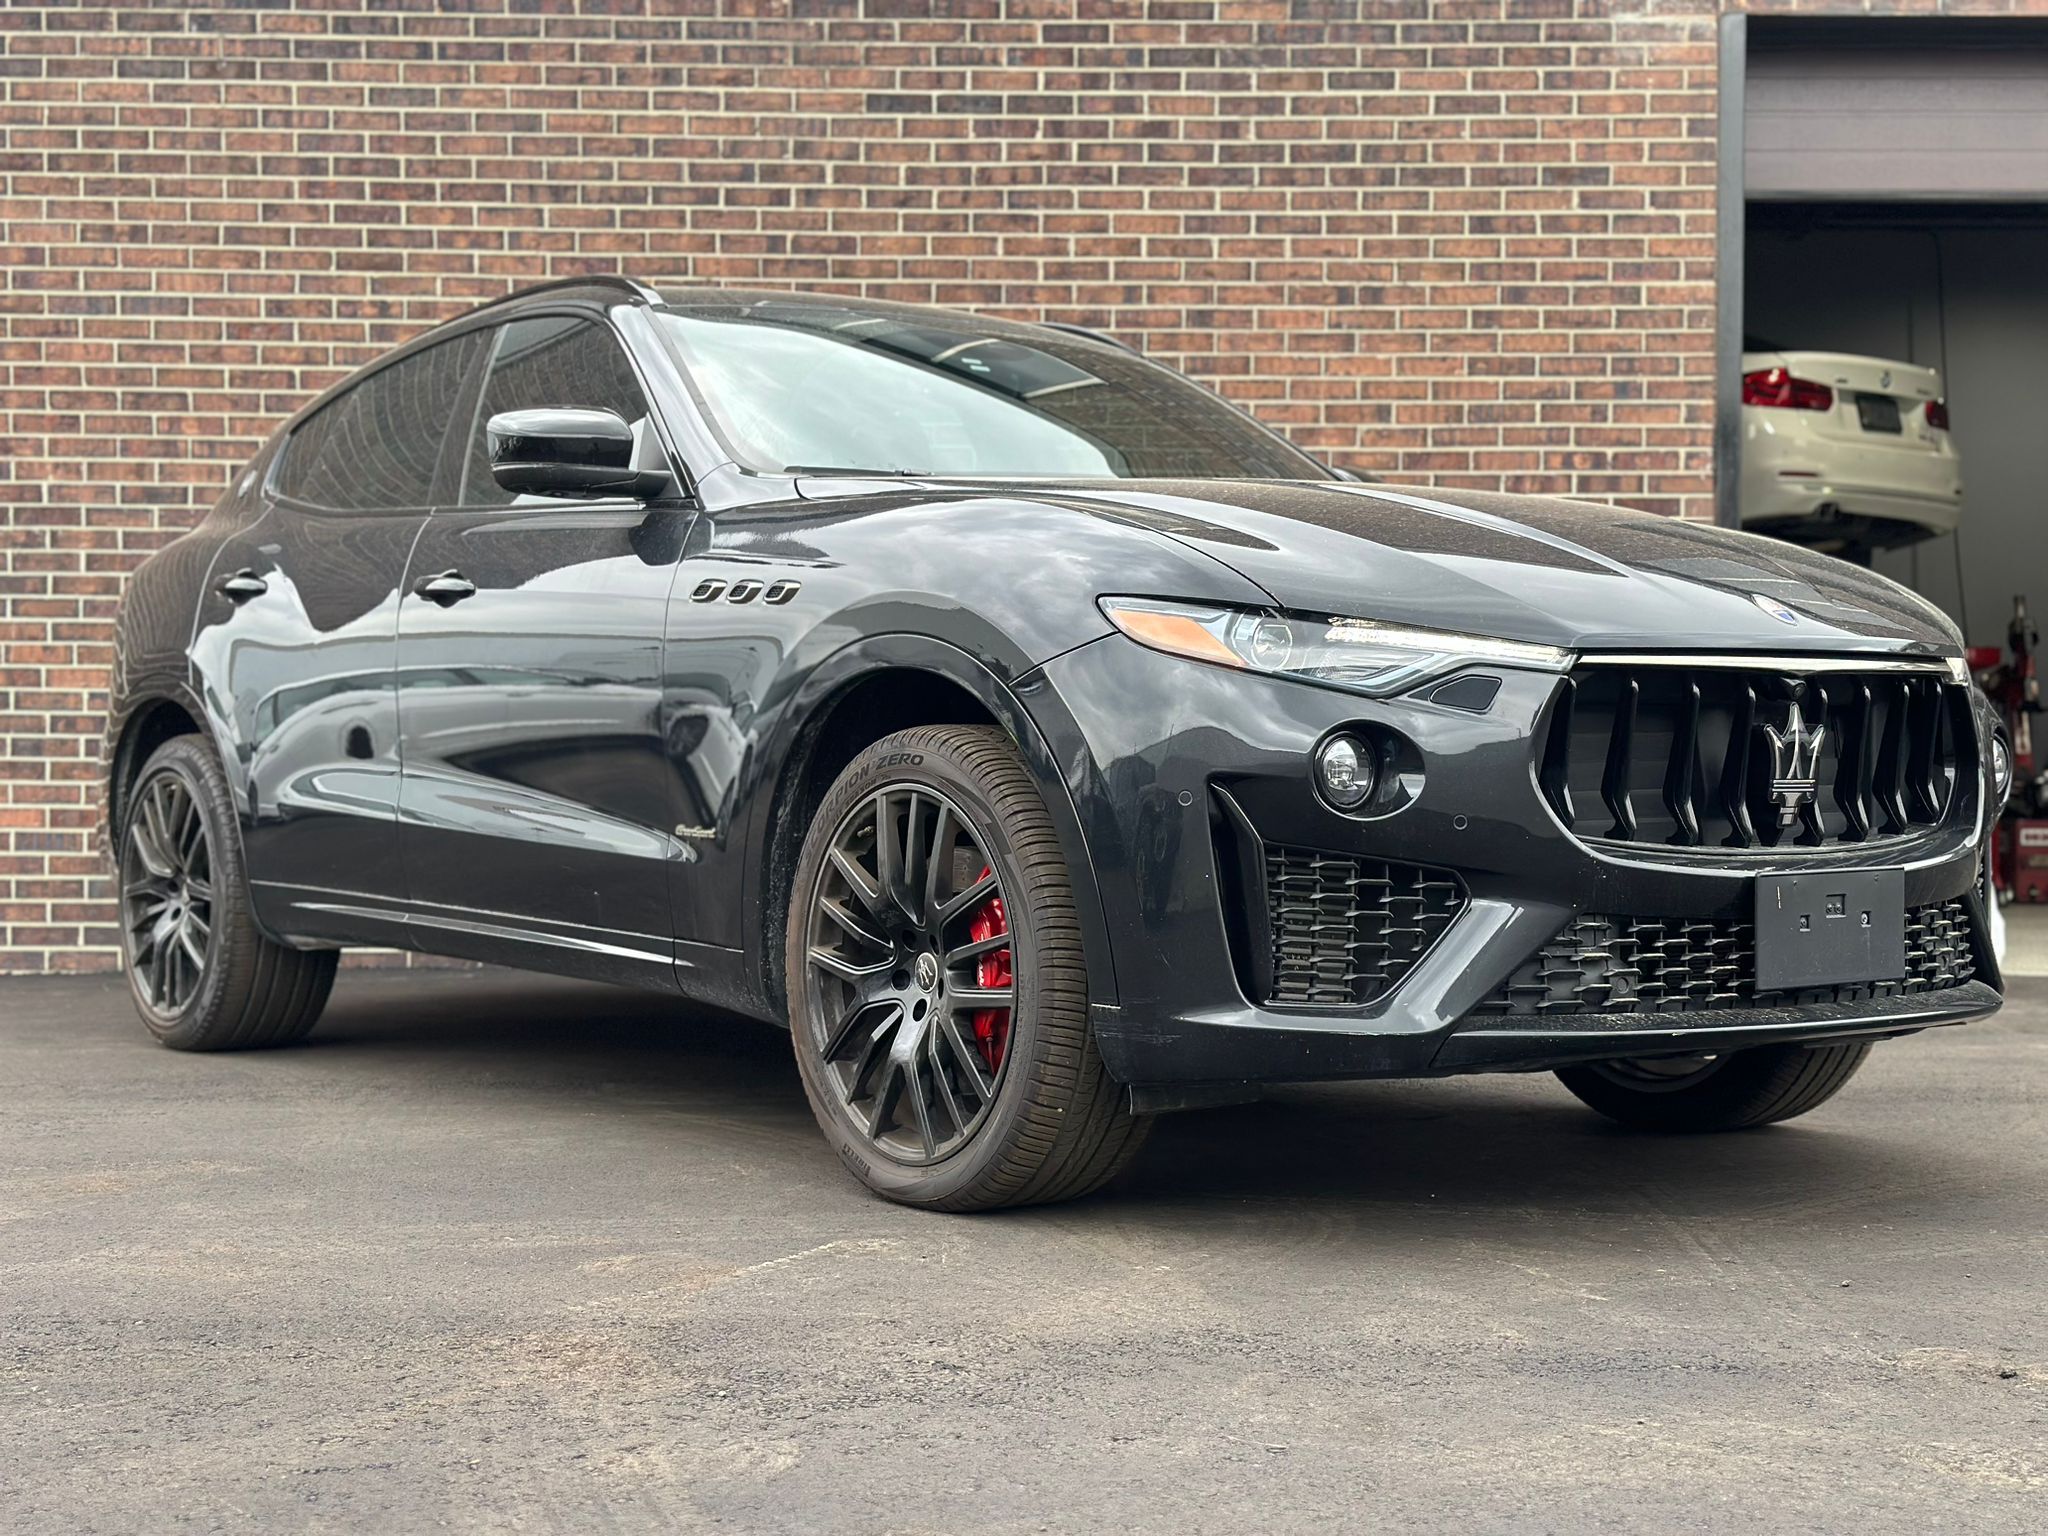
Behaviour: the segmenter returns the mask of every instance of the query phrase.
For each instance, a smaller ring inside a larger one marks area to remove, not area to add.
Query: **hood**
[[[1886,577],[1786,543],[1671,517],[1567,500],[1470,491],[1412,490],[1351,481],[1095,481],[1034,485],[1035,494],[1153,529],[1204,551],[1266,590],[1277,606],[1307,613],[1361,617],[1595,651],[1672,649],[1831,654],[1879,652],[1959,655],[1961,639],[1942,611]]]

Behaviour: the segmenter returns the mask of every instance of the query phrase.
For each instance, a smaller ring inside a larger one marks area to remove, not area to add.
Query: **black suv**
[[[397,946],[656,988],[789,1024],[810,1101],[845,1165],[887,1197],[952,1210],[1065,1198],[1097,1187],[1133,1152],[1153,1112],[1249,1096],[1271,1081],[1552,1068],[1589,1105],[1633,1126],[1704,1130],[1783,1120],[1833,1094],[1877,1039],[1988,1014],[2000,1001],[1982,891],[1985,838],[2008,758],[1947,620],[1891,581],[1788,546],[1659,516],[1507,495],[1395,490],[1333,472],[1203,389],[1103,337],[903,305],[586,279],[536,288],[443,325],[333,388],[280,429],[200,526],[138,571],[121,615],[108,770],[123,933],[141,1015],[164,1044],[192,1050],[285,1043],[313,1026],[343,945]]]

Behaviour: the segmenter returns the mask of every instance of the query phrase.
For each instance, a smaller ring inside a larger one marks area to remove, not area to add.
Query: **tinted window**
[[[302,422],[291,435],[275,483],[278,494],[315,505],[346,510],[425,507],[434,501],[434,473],[446,432],[469,374],[487,344],[488,331],[458,336],[378,370]]]
[[[650,411],[621,345],[604,325],[575,317],[540,317],[507,324],[493,359],[470,436],[462,492],[464,505],[509,505],[516,499],[491,477],[485,428],[491,414],[509,410],[553,406],[610,409],[630,424],[642,423]]]
[[[770,472],[826,469],[964,476],[1226,478],[1329,478],[1321,465],[1196,384],[1113,345],[1054,331],[952,316],[834,304],[761,301],[745,304],[675,306],[660,313],[707,413],[736,460]]]

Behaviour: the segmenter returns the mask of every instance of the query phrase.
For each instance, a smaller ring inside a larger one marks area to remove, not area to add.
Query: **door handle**
[[[458,571],[450,570],[423,578],[416,583],[413,589],[416,594],[444,608],[475,594],[477,587]]]
[[[217,591],[233,603],[238,605],[266,593],[268,589],[267,582],[252,570],[246,568],[221,579],[217,584]]]

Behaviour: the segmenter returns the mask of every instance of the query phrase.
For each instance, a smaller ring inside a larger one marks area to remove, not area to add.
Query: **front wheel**
[[[235,833],[233,800],[219,762],[198,736],[179,736],[150,756],[129,795],[119,842],[120,921],[127,975],[141,1019],[162,1045],[198,1051],[276,1046],[298,1040],[311,1029],[325,1004],[337,965],[336,951],[298,951],[271,942],[256,927]]]
[[[1722,1054],[1624,1060],[1558,1070],[1556,1075],[1575,1096],[1608,1118],[1635,1129],[1677,1132],[1709,1132],[1741,1129],[1789,1119],[1816,1108],[1845,1086],[1869,1053],[1868,1041],[1808,1046],[1791,1045],[1761,1046]]]
[[[1076,1198],[1104,1184],[1136,1151],[1148,1122],[1128,1112],[1091,1039],[1083,951],[1066,863],[1046,809],[1013,746],[992,727],[949,726],[899,732],[862,751],[834,783],[809,830],[792,887],[785,964],[795,1052],[812,1110],[846,1166],[874,1192],[903,1203],[953,1212]]]

